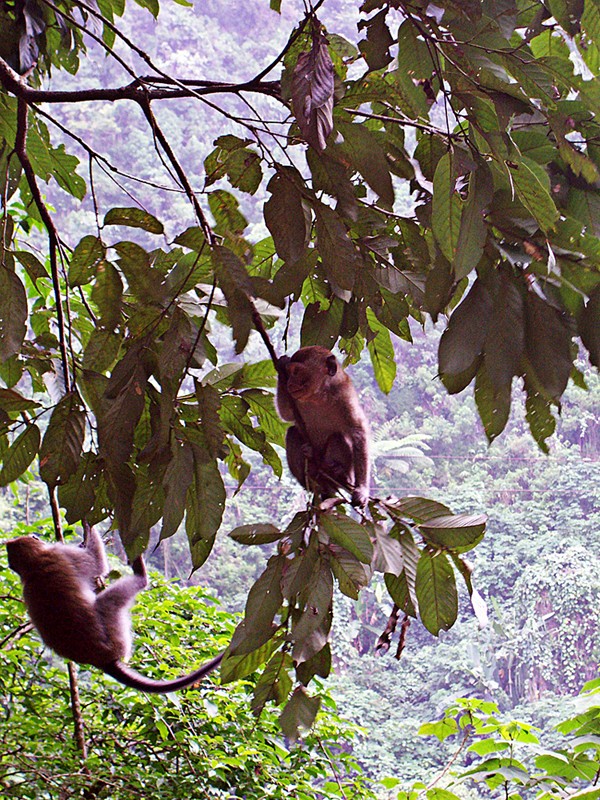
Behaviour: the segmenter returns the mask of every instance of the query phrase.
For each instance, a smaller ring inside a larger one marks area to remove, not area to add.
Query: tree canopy
[[[248,452],[254,450],[277,476],[283,472],[279,451],[286,431],[272,404],[278,356],[287,345],[289,323],[300,314],[300,342],[338,348],[351,365],[367,351],[380,390],[390,392],[397,374],[393,338],[411,339],[410,320],[422,325],[452,312],[439,346],[439,377],[452,394],[474,383],[475,402],[489,442],[501,434],[509,418],[512,393],[524,391],[529,431],[545,451],[568,380],[585,385],[574,363],[580,343],[596,368],[600,362],[600,157],[599,88],[600,4],[594,0],[464,0],[438,3],[366,0],[360,8],[356,43],[322,25],[323,0],[298,17],[281,52],[256,74],[225,82],[167,73],[120,21],[125,5],[118,0],[2,2],[0,6],[0,185],[2,238],[0,244],[0,485],[8,485],[36,465],[50,492],[58,531],[60,507],[68,523],[113,521],[130,557],[144,550],[155,525],[164,541],[184,523],[195,568],[209,557],[226,504],[226,487],[241,488],[250,471]],[[372,500],[367,517],[309,506],[286,525],[257,523],[232,532],[241,544],[278,544],[249,596],[244,620],[233,639],[223,678],[238,678],[267,663],[255,694],[255,709],[290,696],[293,665],[298,683],[281,718],[291,736],[314,719],[318,703],[303,689],[313,676],[329,674],[333,584],[354,598],[375,569],[382,572],[398,613],[417,615],[434,635],[451,626],[457,615],[456,570],[465,581],[477,613],[483,615],[463,553],[482,540],[485,519],[423,498]],[[146,210],[158,183],[144,178],[128,202],[104,207],[95,191],[97,171],[110,169],[118,141],[100,153],[58,111],[86,102],[91,110],[119,100],[139,107],[162,179],[188,201],[194,221],[166,237],[164,220]],[[158,121],[157,106],[178,99],[222,114],[228,130],[206,147],[202,189],[197,189],[173,133]],[[76,75],[91,42],[116,62],[127,81],[109,86],[61,84],[61,73]],[[94,222],[73,242],[61,229],[55,185],[79,201],[90,196]],[[247,216],[259,196],[267,237],[249,236]],[[262,355],[247,346],[253,329],[261,336]],[[230,329],[238,359],[232,361],[222,328]],[[158,2],[139,0],[138,4],[156,17]],[[388,647],[398,615],[381,643]],[[281,2],[271,0],[272,14],[282,13]]]

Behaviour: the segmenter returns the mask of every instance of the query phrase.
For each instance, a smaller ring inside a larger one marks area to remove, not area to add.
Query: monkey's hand
[[[288,355],[284,355],[279,357],[277,363],[277,367],[278,371],[281,370],[287,377],[288,365],[292,359]]]
[[[313,459],[313,449],[312,445],[308,442],[303,442],[300,448],[302,456],[309,461]]]
[[[351,502],[352,506],[362,508],[366,506],[368,502],[369,498],[368,489],[365,487],[356,487],[352,493]]]

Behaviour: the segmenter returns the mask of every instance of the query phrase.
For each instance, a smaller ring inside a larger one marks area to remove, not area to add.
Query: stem
[[[32,166],[26,149],[28,104],[22,97],[18,97],[17,126],[15,145],[15,151],[20,161],[28,183],[32,196],[48,235],[50,267],[57,315],[58,334],[64,378],[64,387],[67,394],[70,390],[70,378],[67,352],[65,320],[62,305],[57,257],[58,243],[58,234],[50,214],[45,204]]]

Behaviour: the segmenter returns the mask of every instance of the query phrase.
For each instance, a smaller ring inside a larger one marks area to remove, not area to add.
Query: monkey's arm
[[[369,499],[370,463],[368,433],[365,427],[361,426],[353,429],[351,435],[353,446],[353,453],[355,485],[352,495],[351,501],[353,505],[362,507],[366,505]]]
[[[295,421],[295,417],[293,404],[287,389],[287,368],[290,358],[286,356],[281,356],[278,362],[278,377],[276,397],[276,404],[281,417],[286,421]]]
[[[94,528],[90,528],[85,542],[85,550],[89,557],[92,561],[94,573],[94,577],[99,578],[106,575],[109,571],[109,567],[106,555],[104,544],[100,535]]]

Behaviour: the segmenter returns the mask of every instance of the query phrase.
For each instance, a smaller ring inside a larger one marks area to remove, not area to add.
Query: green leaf
[[[492,298],[482,282],[477,279],[466,297],[454,311],[440,341],[438,355],[440,376],[445,385],[452,376],[464,375],[468,378],[468,373],[482,353],[487,334],[492,305]],[[461,391],[475,375],[471,375],[466,382],[452,386],[453,391]]]
[[[439,161],[436,168],[433,181],[432,230],[442,252],[450,263],[454,262],[456,255],[461,225],[462,203],[456,191],[455,180],[453,176],[453,159],[451,153],[446,153]]]
[[[508,166],[518,198],[537,221],[544,232],[548,232],[554,228],[559,215],[558,211],[548,189],[542,182],[530,164],[526,163],[524,158],[517,164]]]
[[[104,217],[104,225],[118,225],[139,228],[155,234],[160,234],[164,233],[164,227],[161,222],[152,215],[142,209],[134,207],[129,207],[121,208],[117,207],[109,210]]]
[[[558,401],[566,388],[573,364],[570,344],[571,338],[569,331],[560,313],[533,293],[528,293],[526,300],[526,352],[528,360],[535,374],[548,399]]]
[[[33,400],[24,397],[11,389],[0,388],[0,409],[1,409],[7,412],[18,412],[31,410],[40,406],[40,404]]]
[[[94,236],[89,235],[82,238],[73,251],[69,265],[68,280],[69,285],[73,287],[87,284],[95,276],[98,265],[104,259],[105,251],[100,239]]]
[[[293,667],[292,659],[288,653],[278,652],[270,661],[255,685],[251,705],[252,711],[257,716],[261,714],[267,702],[271,700],[279,705],[286,699],[292,688],[292,681],[288,673]]]
[[[12,356],[19,353],[27,331],[26,324],[28,316],[28,308],[25,288],[16,273],[0,265],[0,362],[4,362]]]
[[[252,140],[244,140],[232,135],[225,135],[217,138],[215,142],[216,148],[205,160],[206,186],[211,185],[227,175],[232,186],[250,194],[254,194],[260,185],[262,178],[262,171],[258,154],[245,146],[251,144]]]
[[[272,524],[264,523],[255,523],[239,526],[229,532],[229,536],[239,543],[247,545],[259,545],[271,543],[279,540],[284,534]]]
[[[194,467],[193,450],[189,443],[185,441],[181,442],[175,438],[171,447],[171,459],[167,465],[162,481],[162,486],[165,493],[165,498],[162,527],[160,533],[160,542],[176,533],[183,519],[186,507],[187,493],[194,476]]]
[[[320,707],[321,701],[321,697],[310,697],[306,692],[305,687],[297,687],[280,715],[279,720],[283,734],[292,741],[296,741],[304,733],[309,732],[313,725]]]
[[[194,454],[194,477],[187,494],[186,520],[186,533],[191,546],[193,569],[199,568],[211,552],[216,534],[221,524],[225,506],[226,492],[216,460],[207,460],[207,454],[196,445],[192,445]]]
[[[330,560],[333,576],[337,579],[340,591],[347,596],[357,601],[360,589],[368,585],[369,580],[369,576],[366,569],[355,556],[339,546],[330,545],[331,556]]]
[[[403,519],[408,518],[418,523],[425,522],[430,519],[446,515],[451,513],[448,507],[438,502],[426,498],[416,497],[406,497],[392,502],[388,501],[385,502],[385,507],[393,517]]]
[[[338,122],[336,126],[344,139],[344,145],[337,145],[371,188],[378,196],[380,201],[385,207],[392,208],[394,201],[394,191],[387,161],[380,137],[361,124]]]
[[[386,587],[393,601],[403,613],[410,615],[408,616],[416,617],[417,613],[412,599],[407,577],[404,570],[398,575],[387,573],[384,577]]]
[[[421,524],[419,528],[426,541],[432,544],[448,548],[460,553],[471,549],[483,539],[487,518],[482,515],[450,515],[431,519],[426,523]]]
[[[236,353],[240,353],[246,346],[250,332],[253,327],[253,308],[247,296],[252,293],[252,286],[248,275],[241,260],[228,248],[219,246],[214,248],[212,253],[214,270],[218,283],[227,301],[227,309],[236,345]]]
[[[321,310],[320,303],[311,303],[306,306],[301,324],[301,346],[320,345],[332,349],[339,338],[343,315],[344,304],[337,298],[335,298],[328,310]]]
[[[280,168],[270,181],[267,188],[271,195],[264,206],[264,215],[265,223],[272,236],[277,252],[281,259],[292,264],[299,260],[305,253],[310,235],[310,225],[311,217],[307,207],[302,201],[302,196],[296,185],[296,172],[290,168]]]
[[[470,175],[468,197],[463,209],[456,249],[456,254],[452,264],[455,280],[459,281],[468,275],[478,264],[483,254],[483,250],[487,237],[487,227],[484,217],[484,213],[491,199],[492,176],[486,164],[480,164]]]
[[[122,341],[122,337],[113,331],[100,328],[94,328],[86,346],[83,357],[83,367],[84,369],[102,373],[106,371],[113,365],[117,358]]]
[[[275,633],[277,629],[274,622],[275,615],[279,613],[283,600],[281,588],[282,572],[287,559],[283,556],[279,555],[270,558],[263,573],[251,588],[246,603],[244,620],[237,628],[230,645],[230,652],[235,655],[240,655],[251,652],[264,645]]]
[[[100,325],[109,330],[113,330],[121,323],[121,314],[123,287],[122,281],[115,267],[108,262],[104,261],[98,264],[96,278],[91,295],[100,313]]]
[[[370,564],[373,553],[373,547],[366,529],[349,517],[335,513],[326,513],[319,516],[319,529],[328,535],[332,542],[339,545],[355,556],[361,563]]]
[[[542,393],[528,385],[526,380],[526,388],[527,392],[525,405],[526,409],[526,418],[529,428],[534,439],[543,452],[548,453],[549,449],[546,440],[554,433],[556,426],[556,420],[551,411],[551,401],[544,397]]]
[[[483,364],[477,373],[475,387],[475,402],[487,437],[490,443],[504,430],[510,414],[511,396],[511,387],[509,383],[502,387],[494,387]]]
[[[321,203],[315,203],[314,208],[316,219],[316,229],[318,250],[321,257],[325,273],[328,279],[334,286],[344,290],[352,290],[355,282],[359,259],[356,249],[340,216],[331,208]]]
[[[39,449],[40,439],[40,432],[36,425],[28,425],[22,433],[16,438],[8,449],[3,455],[2,464],[0,471],[0,486],[5,486],[20,477],[28,468],[37,454]]]
[[[457,617],[458,609],[458,602],[454,571],[446,555],[442,552],[432,553],[428,549],[421,553],[417,568],[416,581],[416,594],[418,602],[420,618],[424,625],[433,635],[438,636],[441,630],[448,630],[454,623]]]
[[[61,483],[58,488],[58,496],[60,505],[65,509],[65,516],[68,524],[74,524],[89,516],[90,512],[94,505],[96,493],[99,487],[101,467],[98,458],[95,453],[87,452],[82,455],[75,471],[65,483]]]
[[[385,326],[381,324],[371,309],[367,308],[367,319],[369,327],[376,335],[367,345],[374,371],[374,375],[381,390],[387,394],[391,391],[396,375],[396,367],[394,350],[389,331]]]
[[[525,329],[524,306],[521,292],[510,276],[502,273],[500,287],[494,302],[494,307],[490,317],[488,330],[484,346],[484,361],[487,373],[496,393],[500,395],[510,391],[511,379],[519,373],[525,342]]]
[[[40,453],[40,478],[52,489],[59,483],[65,483],[76,470],[80,461],[85,433],[86,415],[79,395],[75,392],[70,392],[58,403],[52,414],[41,444]]]

